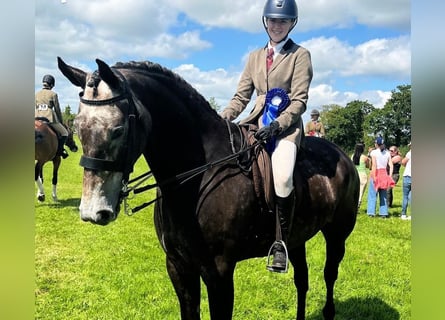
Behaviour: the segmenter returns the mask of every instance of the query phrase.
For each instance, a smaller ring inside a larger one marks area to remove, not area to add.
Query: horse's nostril
[[[96,223],[101,225],[105,225],[109,223],[112,219],[110,218],[113,216],[112,212],[111,212],[107,210],[102,210],[98,212],[97,213],[97,218],[95,222]]]

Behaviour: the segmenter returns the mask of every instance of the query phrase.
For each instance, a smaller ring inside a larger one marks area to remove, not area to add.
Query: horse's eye
[[[122,135],[123,135],[124,131],[124,127],[123,126],[120,126],[113,128],[111,132],[111,139],[116,139]]]

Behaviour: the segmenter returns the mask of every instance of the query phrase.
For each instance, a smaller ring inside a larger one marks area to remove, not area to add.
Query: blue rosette
[[[282,111],[286,109],[290,102],[289,96],[286,91],[280,88],[273,88],[267,92],[265,100],[265,106],[262,119],[262,122],[264,126],[268,125],[278,117]],[[266,144],[266,150],[271,154],[275,148],[276,137],[271,138]]]

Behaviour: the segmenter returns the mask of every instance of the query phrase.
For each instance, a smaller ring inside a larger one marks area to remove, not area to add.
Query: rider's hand
[[[280,131],[279,124],[277,121],[272,121],[269,126],[267,126],[263,127],[256,132],[255,135],[254,135],[257,140],[266,140],[273,136],[277,135]]]

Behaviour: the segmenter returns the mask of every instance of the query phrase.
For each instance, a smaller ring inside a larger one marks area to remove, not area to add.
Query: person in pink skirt
[[[375,141],[376,148],[371,153],[371,170],[369,182],[368,195],[367,213],[369,217],[376,217],[377,195],[379,195],[379,216],[382,218],[389,218],[387,199],[387,189],[395,185],[393,178],[392,180],[393,166],[390,153],[385,147],[383,138],[380,135]],[[389,172],[388,174],[387,167],[389,167]]]

